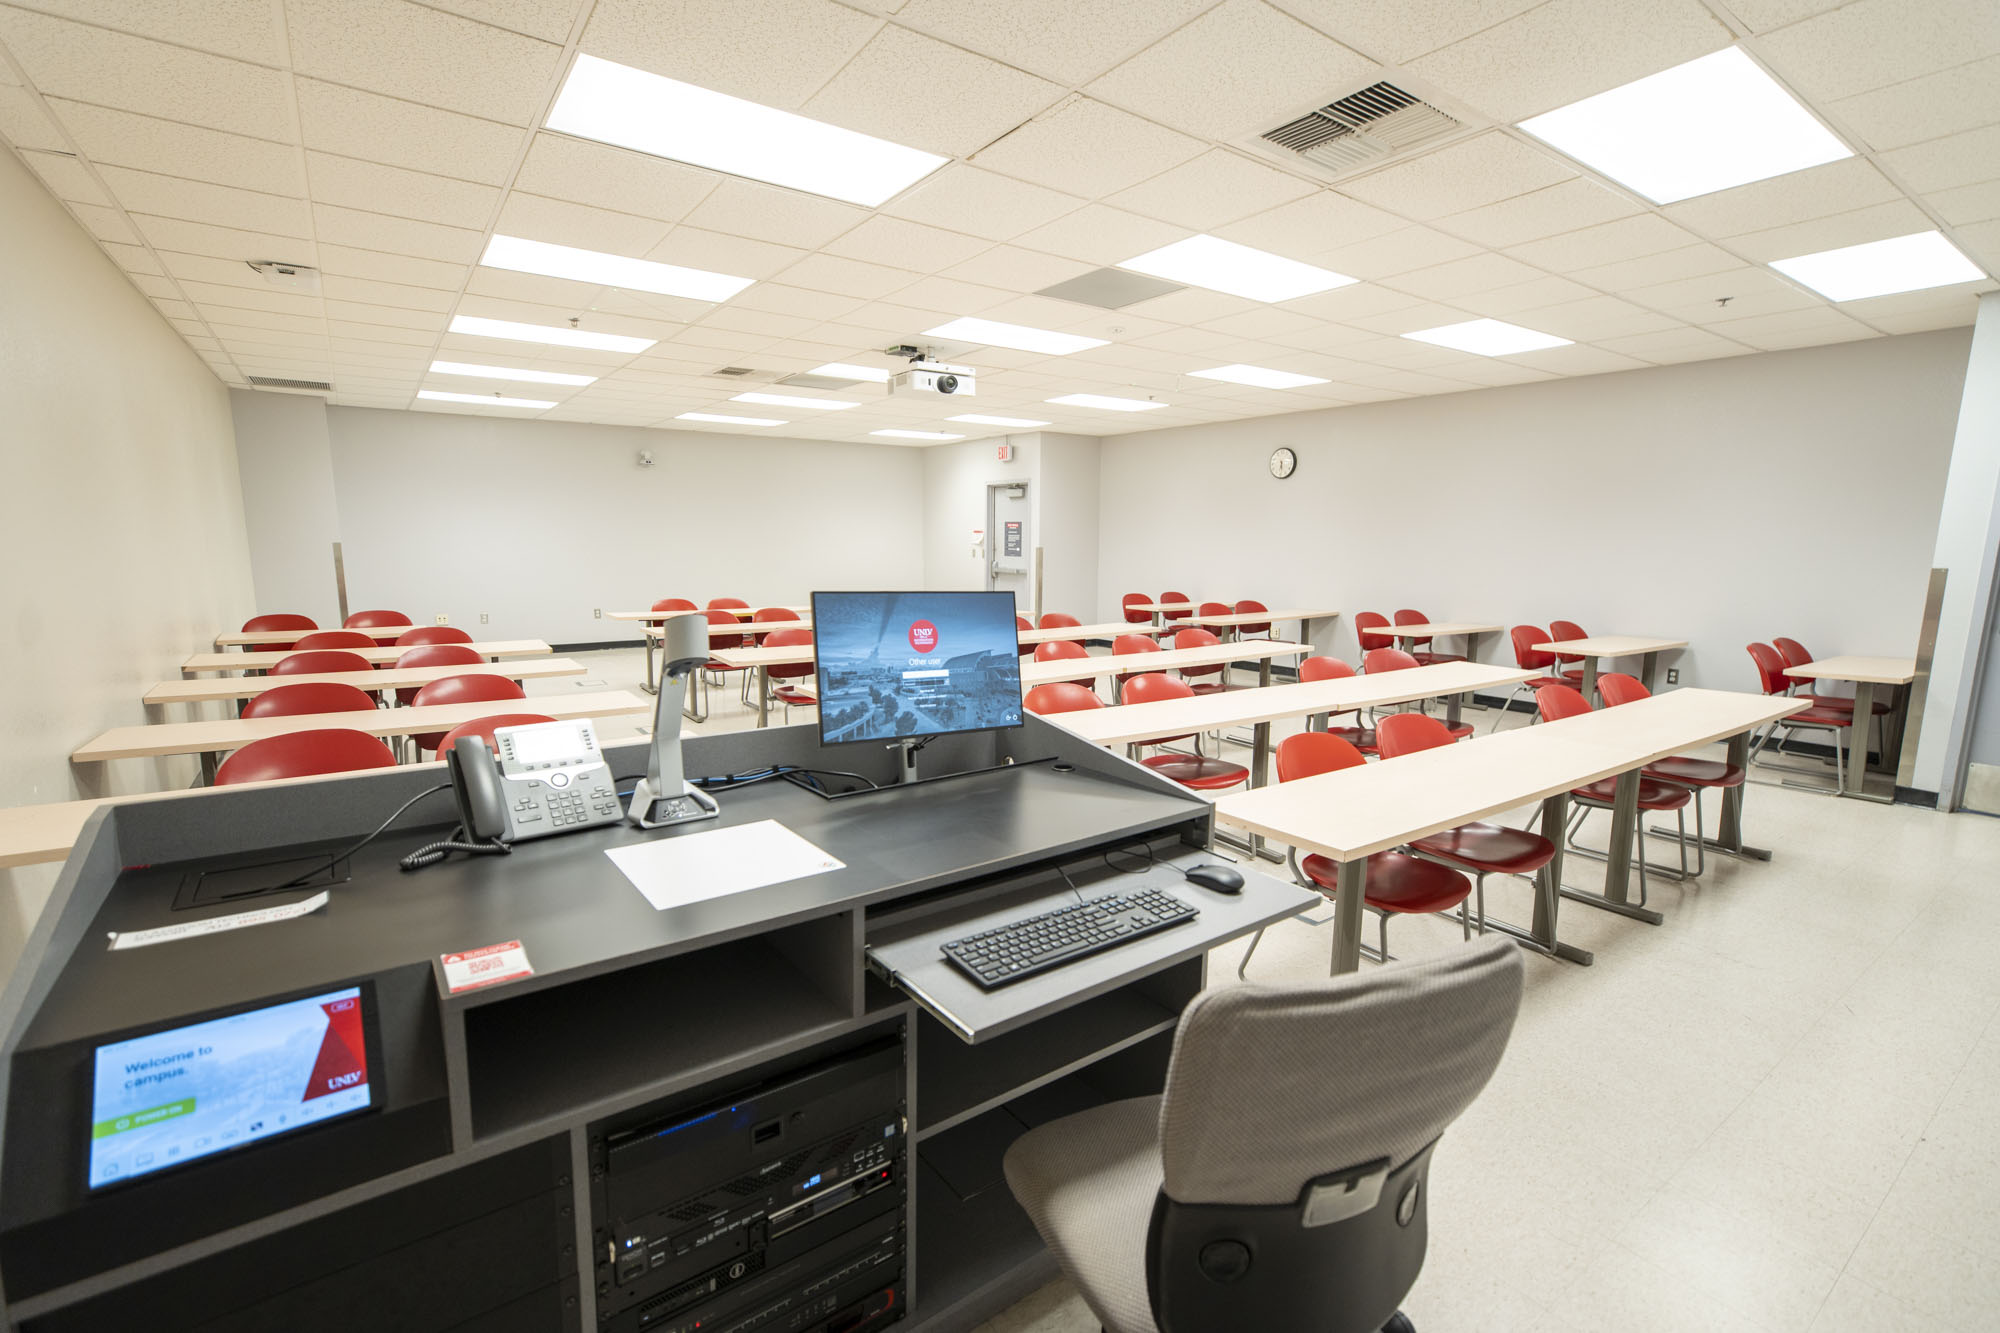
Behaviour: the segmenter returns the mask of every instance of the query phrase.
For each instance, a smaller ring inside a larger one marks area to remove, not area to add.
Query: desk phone
[[[449,761],[466,833],[474,840],[512,842],[616,822],[624,818],[610,770],[601,754],[592,724],[587,718],[498,728],[494,732],[496,751],[489,751],[479,737],[461,737],[454,745]]]

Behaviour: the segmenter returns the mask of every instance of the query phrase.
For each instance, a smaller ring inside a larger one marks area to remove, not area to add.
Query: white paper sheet
[[[606,850],[606,854],[657,911],[844,868],[843,863],[773,819],[668,838]]]

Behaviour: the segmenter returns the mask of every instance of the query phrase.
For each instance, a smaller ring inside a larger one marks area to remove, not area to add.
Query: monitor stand
[[[919,781],[916,759],[916,755],[930,740],[926,738],[907,738],[890,747],[898,752],[898,783],[904,785],[913,784]]]

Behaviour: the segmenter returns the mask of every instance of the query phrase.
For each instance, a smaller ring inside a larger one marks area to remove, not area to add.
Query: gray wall
[[[1067,612],[1092,621],[1098,580],[1099,441],[1093,437],[1047,432],[1035,432],[928,447],[922,451],[924,472],[924,552],[920,587],[939,589],[979,589],[985,586],[984,561],[972,552],[971,531],[987,526],[986,491],[993,484],[1024,482],[1029,486],[1033,545],[1042,547],[1045,568],[1041,610]],[[996,449],[1003,439],[1013,442],[1014,458],[1000,463]]]
[[[246,529],[255,558],[253,571],[257,606],[264,611],[293,611],[310,616],[323,628],[341,624],[331,546],[340,538],[325,401],[316,395],[230,390],[230,403],[237,439]]]

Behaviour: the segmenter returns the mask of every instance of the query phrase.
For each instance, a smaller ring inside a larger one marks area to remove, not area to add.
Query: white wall
[[[1174,587],[1202,598],[1329,606],[1344,611],[1330,646],[1353,657],[1352,612],[1416,607],[1435,617],[1546,625],[1551,617],[1576,620],[1592,631],[1687,638],[1680,683],[1739,689],[1756,687],[1744,644],[1790,634],[1821,654],[1913,651],[1970,338],[1962,329],[1222,424],[1107,437],[1102,446],[1099,602],[1113,607],[1121,593]],[[1270,477],[1266,458],[1280,444],[1297,450],[1300,467],[1287,482]]]
[[[563,644],[639,638],[631,622],[593,619],[592,611],[639,608],[665,596],[739,596],[753,604],[798,602],[814,589],[907,587],[923,568],[923,460],[919,451],[887,446],[786,440],[440,413],[331,407],[327,417],[350,609],[401,609],[423,624],[441,612],[479,638],[536,637]],[[641,448],[654,453],[656,466],[640,469],[634,459]]]
[[[1040,435],[1040,542],[1044,549],[1044,609],[1075,614],[1086,623],[1118,617],[1106,613],[1098,598],[1101,442],[1095,437],[1050,433]]]
[[[251,585],[227,390],[12,154],[0,150],[0,454],[0,544],[7,575],[0,587],[0,674],[9,694],[0,722],[0,806],[185,785],[196,775],[188,761],[138,761],[73,770],[68,751],[105,727],[146,722],[140,695],[152,682],[177,676],[179,661],[251,611]],[[0,871],[0,972],[10,966],[54,876],[54,866]]]
[[[925,543],[921,586],[936,589],[979,589],[985,586],[984,560],[972,553],[971,531],[987,527],[987,487],[1017,481],[1029,487],[1031,546],[1042,548],[1044,564],[1042,610],[1068,612],[1090,622],[1098,599],[1099,441],[1093,437],[1039,431],[935,446],[923,450]],[[996,457],[1002,437],[1014,444],[1014,458],[1004,464]],[[995,537],[988,533],[989,553]]]
[[[340,538],[325,401],[317,396],[232,389],[230,403],[237,441],[246,529],[252,553],[256,606],[261,613],[291,612],[309,615],[323,628],[341,624],[331,546]]]

